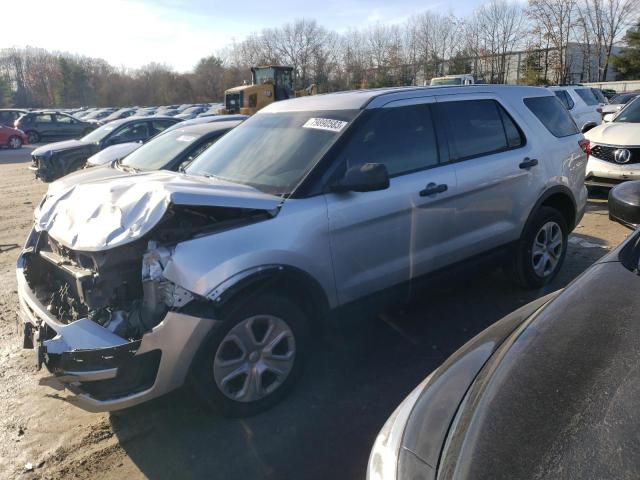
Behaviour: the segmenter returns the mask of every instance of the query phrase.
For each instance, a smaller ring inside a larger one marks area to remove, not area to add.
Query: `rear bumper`
[[[81,319],[65,325],[51,315],[38,299],[26,281],[23,270],[24,253],[18,258],[17,275],[20,316],[25,326],[25,345],[35,342],[36,355],[39,365],[43,363],[55,379],[76,396],[71,402],[90,412],[112,411],[126,408],[160,396],[182,385],[185,380],[193,359],[203,339],[214,326],[217,321],[170,311],[160,323],[139,340],[132,342],[116,335],[89,319]]]
[[[591,155],[589,158],[586,171],[585,184],[591,186],[608,187],[612,187],[624,181],[631,180],[640,180],[640,164],[618,164],[607,162]]]

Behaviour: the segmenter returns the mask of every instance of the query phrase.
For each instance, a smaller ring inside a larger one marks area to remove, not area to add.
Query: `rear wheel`
[[[26,132],[28,139],[29,144],[34,144],[39,142],[41,137],[39,133],[35,131],[30,131]]]
[[[12,149],[19,149],[21,148],[23,143],[21,138],[16,136],[13,136],[9,138],[8,142],[8,146]]]
[[[290,391],[301,374],[306,359],[309,340],[307,316],[297,305],[285,297],[266,293],[253,298],[248,302],[239,303],[222,314],[222,323],[204,342],[192,368],[194,385],[201,398],[212,408],[228,416],[247,416],[256,414],[276,404]]]
[[[568,241],[568,229],[566,221],[562,214],[553,208],[542,206],[529,220],[517,245],[511,268],[512,276],[515,282],[526,288],[539,288],[553,280],[562,266],[566,252]]]

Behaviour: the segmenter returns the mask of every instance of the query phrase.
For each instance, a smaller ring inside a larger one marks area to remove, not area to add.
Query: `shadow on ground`
[[[192,478],[349,479],[364,478],[369,451],[380,428],[401,400],[425,377],[471,337],[516,308],[548,292],[564,286],[606,251],[600,248],[580,249],[580,256],[572,259],[573,267],[564,271],[553,284],[541,291],[524,291],[514,286],[495,268],[473,268],[474,275],[459,272],[443,279],[436,287],[417,292],[416,298],[407,305],[373,317],[358,316],[330,325],[319,341],[300,384],[286,400],[268,412],[248,419],[226,419],[203,409],[189,389],[185,388],[150,403],[112,414],[111,421],[123,449],[142,472],[150,479]],[[576,253],[576,247],[570,246],[569,254]]]

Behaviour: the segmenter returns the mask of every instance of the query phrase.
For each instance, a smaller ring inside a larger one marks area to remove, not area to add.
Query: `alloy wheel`
[[[217,386],[224,395],[233,400],[241,402],[251,402],[256,401],[270,394],[283,384],[294,366],[296,349],[293,332],[287,323],[280,318],[270,315],[257,315],[245,319],[233,327],[222,340],[216,352],[213,367],[214,378]]]
[[[10,148],[15,149],[17,149],[21,147],[22,146],[22,142],[20,138],[16,137],[12,137],[9,141],[9,144]]]
[[[550,221],[542,226],[537,233],[534,238],[531,261],[535,272],[541,278],[547,277],[553,273],[560,260],[563,249],[563,237],[561,228],[556,222]]]

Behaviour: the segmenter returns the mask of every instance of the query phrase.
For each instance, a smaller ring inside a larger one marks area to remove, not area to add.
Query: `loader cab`
[[[294,98],[293,79],[293,68],[284,66],[266,66],[262,67],[251,67],[253,85],[273,85],[274,89],[274,101],[287,100],[285,99]]]

